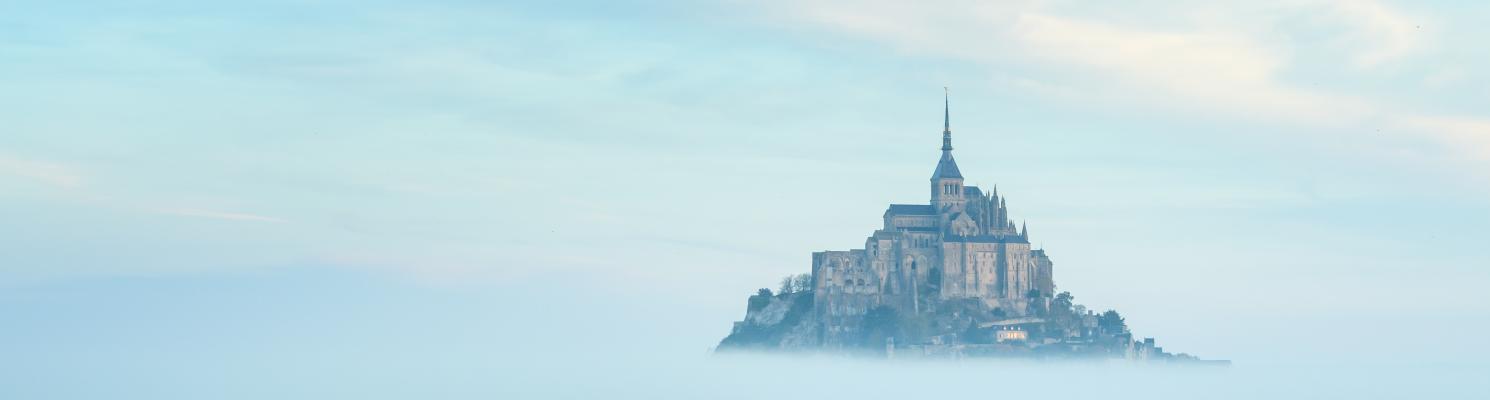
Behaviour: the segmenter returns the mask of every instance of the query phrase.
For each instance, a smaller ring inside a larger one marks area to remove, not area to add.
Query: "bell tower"
[[[944,86],[944,127],[941,151],[941,156],[933,175],[930,180],[931,188],[931,205],[940,213],[962,210],[965,203],[963,184],[963,179],[952,155],[949,103],[949,97]]]

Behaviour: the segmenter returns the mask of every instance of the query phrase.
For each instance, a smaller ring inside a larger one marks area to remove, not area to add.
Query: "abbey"
[[[1136,341],[1121,314],[1111,309],[1099,313],[1075,302],[1071,292],[1056,292],[1052,273],[1053,263],[1043,250],[1031,248],[1027,227],[1013,223],[1005,199],[996,191],[967,186],[953,156],[949,101],[944,98],[944,117],[940,158],[929,180],[928,204],[891,204],[883,215],[883,225],[867,238],[862,249],[813,252],[810,273],[785,277],[777,293],[763,287],[747,299],[746,315],[719,344],[718,351],[751,350],[824,351],[870,354],[887,357],[924,357],[1111,358],[1171,362],[1195,362],[1225,365],[1225,361],[1204,361],[1184,353],[1168,354],[1151,337]]]
[[[1017,227],[1009,217],[1006,200],[998,195],[997,190],[985,191],[975,186],[966,186],[952,153],[949,101],[944,98],[944,126],[940,158],[930,178],[929,204],[890,204],[883,216],[883,226],[866,239],[864,249],[813,252],[811,271],[814,310],[829,335],[847,329],[869,310],[882,305],[893,307],[904,313],[918,313],[930,305],[922,299],[933,298],[940,300],[975,299],[990,309],[999,309],[1012,316],[1024,315],[1031,302],[1041,302],[1053,295],[1052,263],[1042,250],[1031,248],[1027,228]]]

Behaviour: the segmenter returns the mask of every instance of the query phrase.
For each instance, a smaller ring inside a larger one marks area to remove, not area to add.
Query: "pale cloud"
[[[1006,77],[1010,85],[1041,96],[1106,105],[1150,107],[1188,112],[1194,110],[1300,124],[1307,127],[1344,126],[1380,121],[1434,141],[1473,162],[1490,161],[1490,146],[1485,145],[1487,116],[1442,116],[1404,106],[1392,98],[1375,97],[1286,79],[1290,72],[1303,68],[1328,75],[1369,74],[1430,50],[1434,35],[1421,27],[1433,19],[1410,14],[1380,2],[1284,0],[1231,4],[1174,4],[1158,12],[1082,3],[1020,2],[991,6],[952,0],[941,4],[820,0],[770,4],[770,16],[889,44],[899,51],[977,62]],[[1322,40],[1303,40],[1293,35],[1301,19]],[[1426,80],[1430,83],[1463,79],[1452,73]],[[1038,74],[1011,72],[1028,70],[1043,71]]]
[[[1401,119],[1398,123],[1405,128],[1425,132],[1435,136],[1446,143],[1450,153],[1471,161],[1490,162],[1490,120],[1471,118],[1431,116],[1409,116]]]
[[[1434,88],[1443,88],[1462,81],[1466,79],[1468,75],[1463,67],[1455,66],[1450,66],[1439,69],[1435,72],[1429,74],[1423,78],[1423,85]]]
[[[0,175],[10,175],[64,188],[77,188],[83,183],[84,179],[74,168],[59,164],[4,156],[0,156]]]
[[[776,16],[890,43],[900,51],[976,61],[997,69],[1015,64],[1062,68],[1078,74],[1095,74],[1101,78],[1078,83],[1085,86],[1062,89],[1095,97],[1113,97],[1127,103],[1136,99],[1190,108],[1200,106],[1252,114],[1259,112],[1324,121],[1344,114],[1365,115],[1370,107],[1357,99],[1289,86],[1278,81],[1277,76],[1289,63],[1288,50],[1262,44],[1253,29],[1222,20],[1235,15],[1215,10],[1176,10],[1176,17],[1194,19],[1188,26],[1159,28],[1109,22],[1089,16],[1068,16],[1050,8],[1046,2],[1014,3],[992,6],[954,1],[941,5],[882,2],[853,3],[825,0],[803,4],[795,2],[773,8]],[[1385,22],[1343,24],[1363,36],[1373,36]],[[1409,42],[1386,49],[1368,49],[1376,61],[1405,52]],[[1365,8],[1351,13],[1389,20]],[[1249,10],[1245,13],[1266,19],[1277,19],[1266,12]],[[1032,82],[1028,77],[1016,77],[1014,81]],[[1047,87],[1078,85],[1043,83]]]
[[[1421,29],[1423,18],[1419,16],[1408,15],[1402,11],[1374,1],[1332,1],[1327,3],[1351,28],[1347,34],[1350,39],[1364,46],[1355,56],[1355,61],[1358,66],[1371,67],[1410,55],[1417,49],[1421,47],[1423,35]]]
[[[219,211],[187,208],[166,208],[157,210],[157,213],[169,215],[237,221],[272,222],[287,222],[287,220],[281,218],[247,213]]]
[[[1288,61],[1276,52],[1243,35],[1232,32],[1167,32],[1136,29],[1087,20],[1027,12],[1015,21],[1011,36],[1025,55],[1038,62],[1076,67],[1120,79],[1113,86],[1094,88],[1127,93],[1161,94],[1161,96],[1131,96],[1159,102],[1171,102],[1177,98],[1185,102],[1204,101],[1203,106],[1225,110],[1263,111],[1277,116],[1320,119],[1348,114],[1365,115],[1367,107],[1358,100],[1283,85],[1275,80],[1276,73]]]

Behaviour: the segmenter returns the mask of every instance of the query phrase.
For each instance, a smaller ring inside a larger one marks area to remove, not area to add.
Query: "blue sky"
[[[1168,348],[1221,358],[1284,361],[1320,356],[1356,359],[1376,338],[1303,336],[1354,324],[1423,326],[1421,346],[1379,350],[1393,357],[1429,362],[1458,360],[1454,344],[1490,326],[1490,256],[1482,250],[1490,225],[1490,48],[1489,7],[1477,3],[1280,1],[1201,5],[1157,1],[1104,5],[1070,2],[858,2],[814,0],[787,2],[313,2],[269,2],[235,5],[164,1],[0,4],[0,294],[0,308],[30,321],[0,333],[28,361],[59,351],[115,366],[167,352],[186,363],[222,341],[296,358],[314,344],[350,340],[385,349],[432,349],[412,358],[484,342],[455,332],[488,332],[503,340],[538,342],[570,337],[506,331],[500,326],[545,324],[573,331],[596,320],[643,327],[606,338],[689,355],[706,351],[741,316],[745,296],[789,273],[806,272],[811,251],[854,248],[877,226],[885,204],[924,202],[939,143],[942,86],[950,86],[956,156],[971,184],[997,187],[1055,260],[1057,284],[1091,307],[1121,309],[1140,335],[1156,335]],[[423,327],[392,330],[381,314]],[[58,369],[26,368],[35,377],[59,378]],[[525,310],[540,298],[552,313]],[[268,364],[260,352],[231,353]]]

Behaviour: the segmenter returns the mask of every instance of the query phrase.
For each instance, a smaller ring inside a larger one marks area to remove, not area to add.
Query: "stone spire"
[[[943,144],[941,150],[945,152],[949,152],[954,149],[951,144],[950,118],[949,105],[949,96],[947,87],[944,87],[944,121]]]
[[[966,199],[966,189],[963,185],[964,180],[951,153],[952,148],[951,143],[949,102],[944,89],[944,125],[943,140],[941,155],[930,181],[931,197],[931,206],[946,218],[953,213],[965,211]],[[948,220],[944,217],[943,224]]]
[[[944,178],[961,180],[962,177],[953,157],[951,153],[952,148],[951,139],[949,105],[949,99],[945,92],[946,88],[944,86],[944,122],[943,143],[941,148],[942,154],[935,171],[932,179],[935,180]]]

